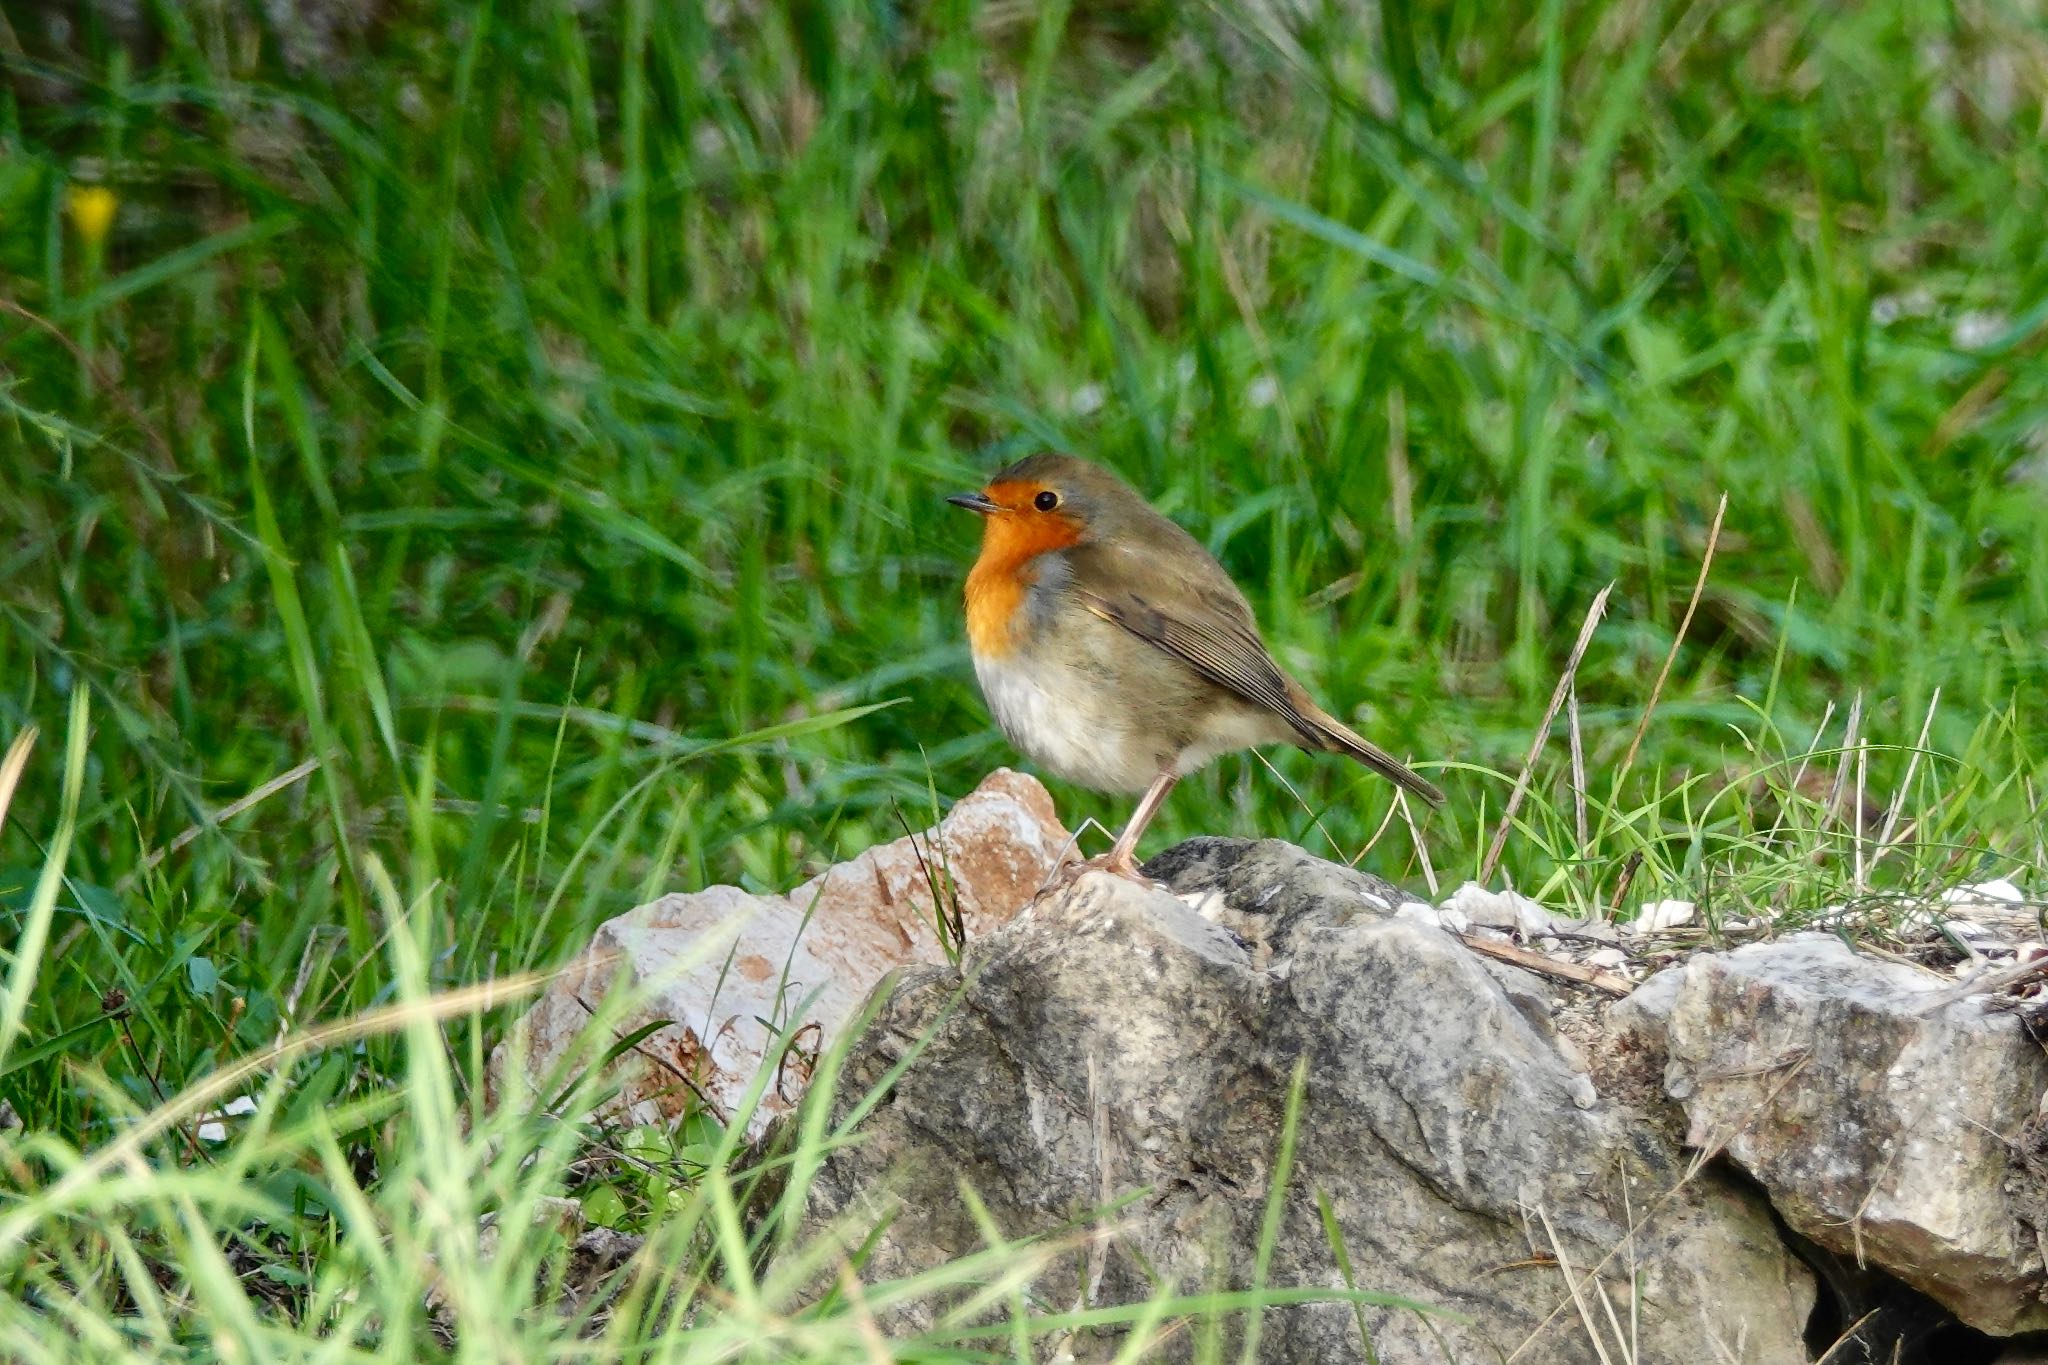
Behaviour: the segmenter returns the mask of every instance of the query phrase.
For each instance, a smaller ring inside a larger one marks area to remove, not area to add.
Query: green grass
[[[1016,453],[1054,443],[1112,462],[1210,544],[1247,588],[1279,653],[1329,705],[1452,791],[1421,833],[1441,881],[1475,874],[1588,602],[1618,585],[1576,680],[1590,792],[1581,840],[1561,720],[1504,849],[1515,884],[1574,909],[1672,894],[1788,916],[2016,868],[2040,892],[2048,703],[2047,145],[2048,40],[2021,5],[1453,5],[1361,23],[1350,10],[800,5],[706,11],[639,4],[397,8],[308,67],[262,6],[150,7],[139,36],[18,20],[0,39],[0,738],[44,730],[0,833],[0,942],[9,948],[0,1087],[31,1135],[0,1140],[24,1189],[279,1032],[564,959],[603,918],[656,893],[724,880],[778,888],[917,821],[1011,756],[972,689],[955,602],[976,527],[938,500]],[[445,1020],[438,1054],[415,1027],[289,1061],[307,1111],[263,1136],[280,1169],[348,1167],[384,1230],[422,1162],[420,1105],[464,1108],[504,1009]],[[178,1265],[190,1282],[156,1307],[122,1299],[154,1341],[191,1331],[200,1300],[251,1292],[208,1237],[230,1223],[213,1157],[168,1132],[141,1150],[164,1186],[93,1206],[134,1220],[87,1251],[0,1255],[12,1288]],[[1351,858],[1384,826],[1390,792],[1358,768],[1287,753],[1224,762],[1175,793],[1147,848],[1199,831],[1280,835]],[[267,1266],[312,1265],[325,1294],[379,1269],[337,1206],[292,1216]],[[1678,628],[1721,493],[1731,501],[1713,572],[1632,767],[1620,764]],[[119,198],[111,235],[89,242],[65,206],[91,180]],[[1420,887],[1417,843],[1396,819],[1365,861]],[[386,1302],[362,1319],[430,1350],[430,1327]],[[1066,816],[1122,820],[1120,801],[1058,788]],[[332,1305],[298,1297],[274,1331],[314,1330]],[[516,1200],[581,1185],[543,1162]]]

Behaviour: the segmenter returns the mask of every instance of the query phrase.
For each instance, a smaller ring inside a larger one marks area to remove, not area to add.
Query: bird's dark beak
[[[951,495],[945,498],[946,502],[982,515],[988,515],[1002,510],[1000,506],[981,492],[968,493]]]

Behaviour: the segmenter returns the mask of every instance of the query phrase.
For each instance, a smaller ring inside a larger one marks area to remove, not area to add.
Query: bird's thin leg
[[[1128,877],[1142,879],[1137,869],[1134,853],[1140,838],[1179,779],[1179,775],[1168,768],[1159,775],[1145,793],[1128,823],[1102,864],[1104,869]]]

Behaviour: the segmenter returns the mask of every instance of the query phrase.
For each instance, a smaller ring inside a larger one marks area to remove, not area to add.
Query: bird
[[[966,631],[977,682],[1000,729],[1025,756],[1063,780],[1108,793],[1142,793],[1132,816],[1108,853],[1087,864],[1143,883],[1134,855],[1138,842],[1178,781],[1222,754],[1284,741],[1311,752],[1347,755],[1434,806],[1443,802],[1442,790],[1329,714],[1272,658],[1247,599],[1208,550],[1108,467],[1071,454],[1037,452],[997,472],[980,491],[950,495],[945,500],[982,517],[982,544],[964,587]]]

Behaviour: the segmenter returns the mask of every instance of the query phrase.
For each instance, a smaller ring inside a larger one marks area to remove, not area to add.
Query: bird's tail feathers
[[[1445,798],[1443,791],[1385,751],[1364,738],[1318,707],[1304,697],[1296,698],[1297,708],[1326,751],[1344,754],[1379,773],[1432,806],[1441,805]]]

